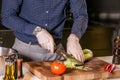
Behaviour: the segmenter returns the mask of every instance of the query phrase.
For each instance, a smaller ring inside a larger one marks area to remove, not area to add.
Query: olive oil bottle
[[[14,60],[8,57],[8,58],[5,59],[5,74],[3,78],[3,80],[15,80],[14,73],[15,72],[14,69]]]

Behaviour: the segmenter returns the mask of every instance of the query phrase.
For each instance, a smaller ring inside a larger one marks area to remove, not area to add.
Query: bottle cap
[[[15,61],[11,58],[9,57],[4,60],[7,62],[11,62]]]
[[[22,59],[22,55],[18,54],[18,59]]]

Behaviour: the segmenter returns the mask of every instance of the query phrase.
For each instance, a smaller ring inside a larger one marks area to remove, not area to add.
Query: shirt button
[[[46,11],[46,13],[49,13],[49,11]]]
[[[48,26],[48,24],[45,24],[45,26]]]

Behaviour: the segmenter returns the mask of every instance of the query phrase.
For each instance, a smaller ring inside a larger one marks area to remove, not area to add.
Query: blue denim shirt
[[[47,30],[52,34],[54,38],[59,39],[63,38],[62,37],[62,33],[64,26],[66,15],[66,8],[69,3],[72,14],[73,12],[73,16],[74,22],[71,31],[71,33],[76,34],[80,39],[81,37],[85,31],[87,27],[88,19],[87,11],[86,2],[85,0],[2,0],[2,24],[8,28],[14,31],[15,36],[19,39],[23,41],[28,43],[29,42],[37,42],[37,40],[35,36],[34,37],[33,32],[36,26],[39,26]]]

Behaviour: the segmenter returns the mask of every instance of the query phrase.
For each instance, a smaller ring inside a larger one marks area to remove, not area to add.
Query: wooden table
[[[23,66],[23,70],[24,78],[21,80],[43,80],[39,78],[34,75],[30,72],[29,71],[26,67]],[[112,61],[112,56],[106,56],[102,57],[96,57],[106,62],[111,63]],[[103,79],[106,80],[120,80],[120,78],[115,78],[113,79]],[[4,76],[0,76],[0,80],[2,80],[2,77]],[[120,65],[117,65],[117,67],[120,67]],[[100,80],[102,80],[101,78]]]
[[[34,75],[28,71],[29,72],[24,73],[25,75],[24,76],[24,80],[42,80],[38,78]],[[99,58],[99,59],[104,61],[110,63],[112,62],[112,56],[105,56],[103,57],[96,57]],[[116,79],[118,78],[113,78],[115,79],[105,79],[108,80],[120,80],[120,78]],[[120,67],[120,65],[117,65],[117,67]],[[97,78],[97,80],[98,80],[98,79]]]

